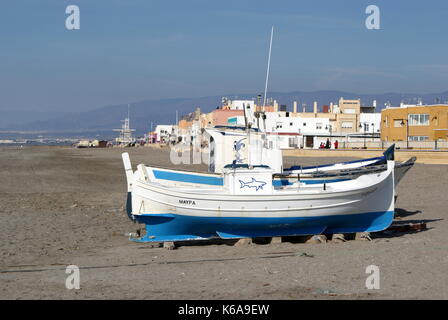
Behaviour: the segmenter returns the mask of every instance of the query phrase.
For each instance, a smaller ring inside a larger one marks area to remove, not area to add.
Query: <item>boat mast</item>
[[[264,95],[263,106],[266,106],[266,99],[268,83],[270,67],[271,51],[272,47],[272,43],[274,28],[274,26],[272,26],[271,33],[269,50],[268,59],[267,71],[266,78]]]
[[[128,126],[130,129],[130,105],[128,102],[128,118],[127,116],[128,120]]]
[[[246,106],[243,102],[243,108],[245,124],[245,127],[248,139],[248,144],[246,148],[247,154],[247,162],[249,168],[251,166],[250,161],[250,142],[251,144],[250,135],[250,127],[248,121],[246,107]]]

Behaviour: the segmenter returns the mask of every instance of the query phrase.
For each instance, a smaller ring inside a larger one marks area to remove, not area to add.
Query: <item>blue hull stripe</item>
[[[183,173],[157,170],[153,170],[155,178],[163,180],[167,180],[183,182],[202,184],[210,185],[223,186],[223,180],[221,177],[217,177],[200,175]]]
[[[223,186],[223,178],[219,177],[208,176],[192,174],[174,172],[157,170],[153,170],[154,175],[156,179],[175,181],[191,183],[210,185],[219,186]],[[307,178],[301,180],[302,183],[309,184],[316,184],[331,183],[344,181],[351,180],[347,178],[341,179],[305,179]],[[273,179],[273,186],[279,186],[292,185],[292,183],[285,179],[277,180],[279,179]]]
[[[307,180],[309,179],[305,179],[299,180],[303,183],[308,184],[315,184],[332,183],[345,181],[352,180],[347,178],[342,179],[342,178],[340,179],[320,179],[312,180],[314,179]],[[273,183],[275,187],[277,185],[276,182],[276,181],[281,182],[285,180],[274,180]],[[288,183],[291,184],[293,183]],[[280,185],[282,184],[277,184]]]
[[[311,217],[273,218],[275,217],[266,218],[258,217],[254,218],[244,217],[201,217],[172,214],[150,214],[134,216],[138,222],[146,224],[147,234],[141,239],[135,241],[151,241],[174,241],[198,239],[223,238],[266,237],[296,235],[305,235],[327,233],[339,233],[372,232],[384,230],[391,224],[394,216],[394,211],[385,211],[383,212],[374,212],[346,215]]]

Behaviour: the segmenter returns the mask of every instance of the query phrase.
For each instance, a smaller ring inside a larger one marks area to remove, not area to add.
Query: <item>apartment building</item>
[[[401,104],[400,107],[389,107],[381,111],[381,139],[385,141],[448,141],[448,105],[411,105]]]
[[[380,113],[375,113],[375,107],[362,107],[360,99],[351,100],[340,98],[337,104],[330,103],[318,111],[318,104],[314,101],[312,112],[301,111],[297,113],[298,103],[294,101],[292,111],[287,111],[286,105],[279,106],[277,101],[270,99],[266,106],[260,106],[253,100],[231,100],[227,98],[222,98],[222,106],[205,115],[197,111],[193,118],[198,120],[201,128],[225,125],[244,126],[246,122],[254,127],[258,127],[270,133],[275,133],[281,136],[282,148],[293,148],[297,147],[312,148],[318,148],[320,144],[328,139],[332,142],[346,140],[350,136],[364,135],[379,136],[381,117]],[[179,121],[179,127],[183,129],[194,125],[192,119]],[[263,117],[256,117],[258,111],[263,111]]]

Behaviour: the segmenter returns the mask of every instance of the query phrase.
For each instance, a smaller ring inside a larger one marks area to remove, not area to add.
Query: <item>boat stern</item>
[[[129,218],[133,221],[135,221],[135,220],[132,214],[132,189],[134,177],[134,175],[129,155],[126,151],[125,153],[122,153],[122,158],[126,175],[127,185],[127,191],[126,208],[126,212]]]

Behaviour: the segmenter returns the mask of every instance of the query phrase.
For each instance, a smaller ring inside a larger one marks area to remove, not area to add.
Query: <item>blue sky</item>
[[[269,90],[285,92],[289,91],[340,90],[362,93],[400,92],[427,93],[448,90],[448,64],[445,15],[448,10],[448,2],[440,0],[418,1],[336,0],[292,1],[212,1],[193,0],[177,1],[111,0],[17,0],[0,3],[0,110],[45,110],[74,111],[90,109],[105,105],[160,98],[211,96],[232,93],[255,93],[263,91],[269,38],[271,25],[275,26]],[[65,27],[65,8],[71,4],[79,5],[81,15],[81,30],[68,31]],[[381,30],[366,30],[365,25],[365,8],[372,3],[381,9]]]

